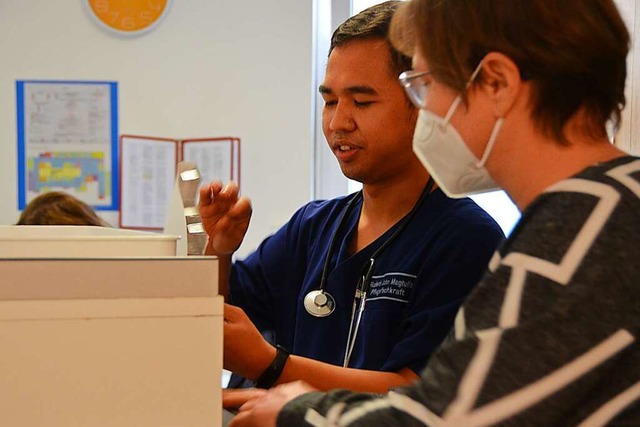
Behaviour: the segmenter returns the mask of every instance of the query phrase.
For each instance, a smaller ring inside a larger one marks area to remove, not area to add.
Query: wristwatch
[[[276,345],[277,352],[275,357],[271,363],[260,376],[256,381],[256,387],[266,389],[271,388],[276,382],[280,376],[290,355],[289,351],[280,345]]]

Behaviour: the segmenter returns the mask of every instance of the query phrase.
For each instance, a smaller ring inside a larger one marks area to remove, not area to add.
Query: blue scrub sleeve
[[[415,289],[417,293],[411,300],[405,314],[402,339],[393,349],[381,370],[396,371],[406,366],[419,375],[428,361],[429,356],[437,349],[450,331],[459,308],[486,271],[488,264],[495,249],[504,238],[501,229],[479,217],[478,221],[462,223],[455,221],[450,222],[451,226],[444,229],[442,234],[431,242],[434,246],[417,277]]]

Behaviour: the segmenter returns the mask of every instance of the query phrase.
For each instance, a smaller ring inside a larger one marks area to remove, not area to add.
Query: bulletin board
[[[123,134],[120,138],[120,163],[119,167],[120,197],[119,227],[124,228],[147,230],[162,230],[166,224],[167,213],[175,182],[178,161],[194,162],[199,172],[202,186],[214,180],[226,182],[233,180],[240,184],[240,139],[236,137],[217,137],[186,139],[178,139],[150,136]]]

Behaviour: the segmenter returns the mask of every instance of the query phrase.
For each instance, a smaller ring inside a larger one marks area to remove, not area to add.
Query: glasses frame
[[[404,89],[408,97],[417,108],[424,108],[426,104],[427,84],[424,80],[423,77],[432,73],[429,71],[423,71],[409,70],[400,74],[398,78],[401,85]]]

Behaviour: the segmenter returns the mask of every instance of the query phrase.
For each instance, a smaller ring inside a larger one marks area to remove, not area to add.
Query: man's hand
[[[254,400],[263,396],[267,393],[267,389],[253,388],[248,388],[246,389],[223,389],[222,400],[223,408],[231,410],[240,408],[243,405],[250,400]]]
[[[252,208],[249,199],[243,197],[238,199],[238,185],[232,181],[223,187],[221,181],[215,181],[200,188],[198,208],[206,232],[209,237],[209,243],[212,249],[218,254],[228,255],[236,251],[242,242],[248,228],[252,212]]]
[[[302,381],[297,381],[291,383],[280,385],[271,389],[267,392],[248,401],[240,408],[240,412],[234,417],[229,427],[271,427],[275,427],[278,415],[281,410],[288,402],[301,395],[310,392],[317,390]]]
[[[232,371],[252,380],[256,380],[271,363],[275,357],[276,353],[276,349],[266,341],[241,308],[225,304],[224,311],[224,365],[225,369]]]

